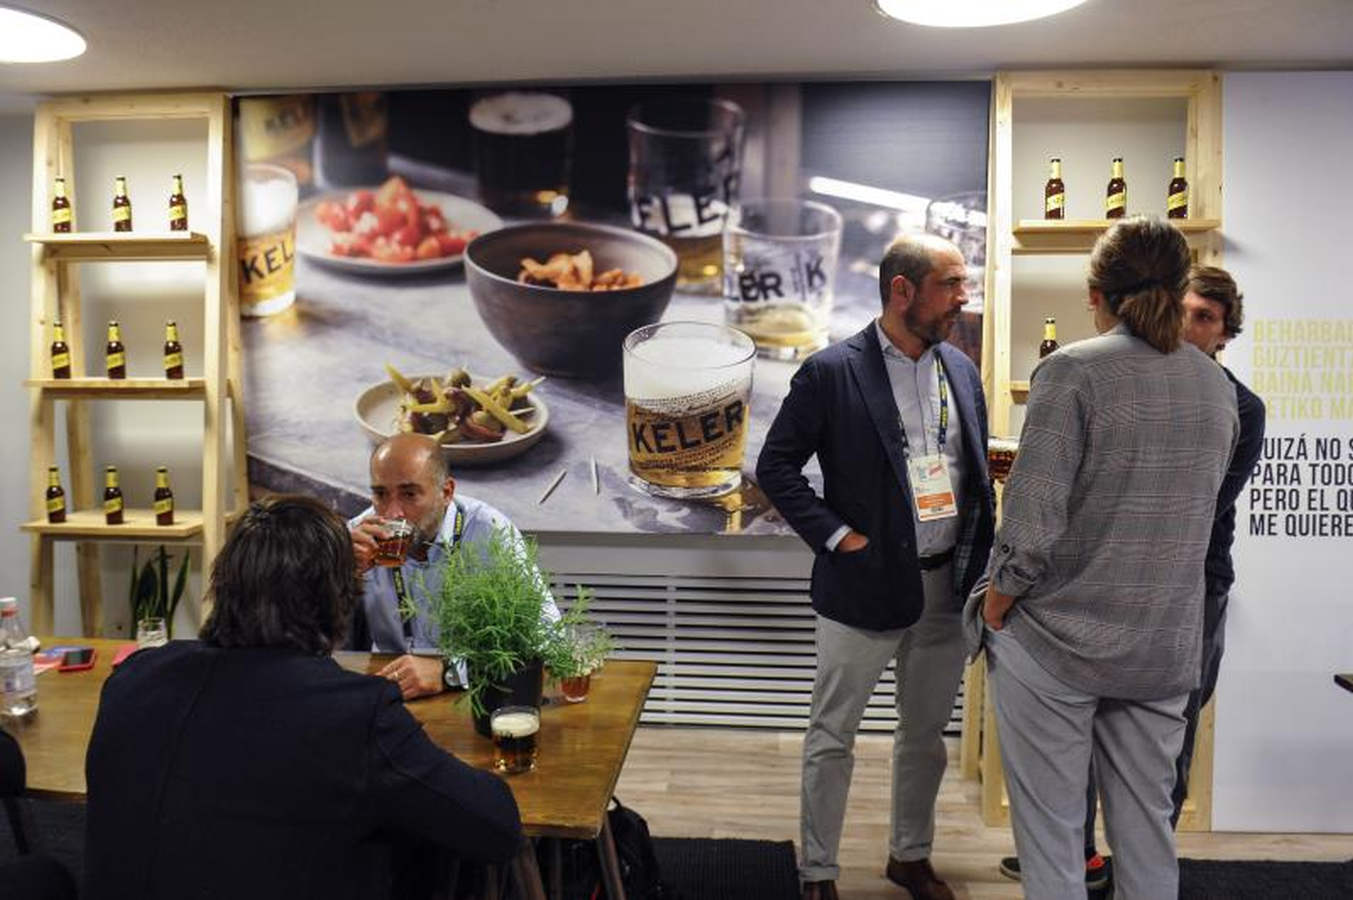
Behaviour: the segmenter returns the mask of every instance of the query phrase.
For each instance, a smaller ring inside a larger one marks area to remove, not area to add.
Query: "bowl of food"
[[[539,373],[569,377],[600,377],[619,371],[624,336],[636,328],[659,321],[670,300],[676,281],[677,257],[664,243],[636,231],[602,225],[572,222],[522,224],[484,234],[471,241],[465,254],[467,284],[480,317],[495,339],[526,366]]]

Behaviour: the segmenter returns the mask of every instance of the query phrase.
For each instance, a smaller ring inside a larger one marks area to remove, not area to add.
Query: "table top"
[[[549,702],[542,710],[538,762],[533,772],[508,777],[528,835],[592,839],[598,834],[657,667],[651,661],[613,660],[592,677],[589,699],[581,703]],[[5,720],[5,728],[18,739],[26,758],[29,794],[45,798],[82,801],[86,792],[84,764],[103,682],[111,672],[111,661],[125,641],[73,638],[43,639],[44,647],[76,644],[94,646],[97,651],[94,668],[79,672],[49,671],[38,675],[38,710],[23,720]],[[442,695],[409,702],[408,708],[435,743],[471,765],[486,769],[491,765],[492,743],[473,731],[468,701],[456,702],[459,695]],[[362,653],[339,653],[334,660],[351,671],[374,671],[390,658]]]
[[[1353,693],[1353,673],[1341,673],[1333,675],[1335,683],[1347,690]]]

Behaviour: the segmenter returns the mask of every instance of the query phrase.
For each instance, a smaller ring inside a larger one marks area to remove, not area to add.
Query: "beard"
[[[939,315],[927,315],[913,305],[905,310],[903,321],[909,331],[930,346],[943,342],[948,336],[957,320],[959,311],[955,310]]]

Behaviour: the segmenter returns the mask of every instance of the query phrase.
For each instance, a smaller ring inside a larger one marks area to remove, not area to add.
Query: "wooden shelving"
[[[1113,223],[1108,220],[1053,220],[1025,219],[1018,221],[1012,230],[1013,240],[1010,253],[1017,255],[1069,253],[1089,253],[1098,237]],[[1220,219],[1177,219],[1170,222],[1184,234],[1192,247],[1201,247],[1211,234],[1221,229]]]
[[[137,233],[133,232],[74,232],[70,233],[26,233],[23,240],[42,247],[44,260],[81,261],[145,261],[168,260],[207,260],[213,251],[208,235],[194,232]]]
[[[150,400],[169,399],[189,400],[204,397],[206,387],[206,378],[192,378],[172,380],[162,378],[110,379],[104,377],[55,379],[25,379],[24,387],[40,389],[55,399],[146,399]]]
[[[1013,380],[1009,382],[1009,389],[1012,401],[1018,403],[1026,402],[1030,387],[1030,382],[1027,380]]]
[[[124,523],[119,525],[107,525],[102,510],[76,510],[68,513],[66,522],[54,524],[42,519],[22,523],[20,527],[23,531],[59,539],[139,542],[144,540],[167,541],[200,540],[203,527],[203,513],[199,510],[174,510],[175,520],[174,525],[160,526],[156,524],[153,510],[146,508],[125,508]]]

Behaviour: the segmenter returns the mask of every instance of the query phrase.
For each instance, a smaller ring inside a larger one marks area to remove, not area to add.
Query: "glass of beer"
[[[376,540],[375,566],[396,567],[403,565],[413,540],[415,529],[413,524],[404,519],[386,520],[381,523],[385,531],[384,535]]]
[[[988,464],[990,477],[994,481],[1003,482],[1008,476],[1016,456],[1018,448],[1018,440],[1009,438],[990,437],[988,441]]]
[[[295,269],[294,262],[298,189],[296,176],[285,167],[264,163],[250,163],[244,166],[238,185],[237,234],[236,242],[239,271],[240,312],[242,316],[264,316],[277,313],[292,305],[295,298]]]
[[[468,117],[475,134],[475,156],[480,200],[487,206],[504,215],[535,218],[560,216],[568,207],[572,144],[573,109],[568,100],[555,94],[513,91],[484,97],[471,106]]]
[[[537,741],[540,724],[539,710],[535,707],[525,706],[505,706],[493,711],[490,718],[490,726],[494,750],[493,765],[496,770],[505,774],[518,774],[530,771],[534,768],[538,749]]]
[[[678,287],[689,292],[715,295],[720,289],[722,258],[722,233],[727,212],[738,197],[742,160],[745,114],[737,104],[720,99],[669,99],[638,104],[630,111],[627,121],[630,160],[628,188],[632,225],[667,242],[679,256]]]
[[[841,243],[842,217],[835,209],[818,202],[797,200],[759,200],[740,203],[731,210],[723,236],[725,321],[752,337],[761,356],[784,360],[798,360],[827,345],[828,321],[832,307],[834,278]]]
[[[650,495],[682,499],[718,497],[739,488],[748,427],[749,400],[756,349],[751,339],[738,330],[719,324],[696,322],[669,322],[643,326],[628,334],[623,344],[623,375],[626,404],[626,428],[631,486]]]

